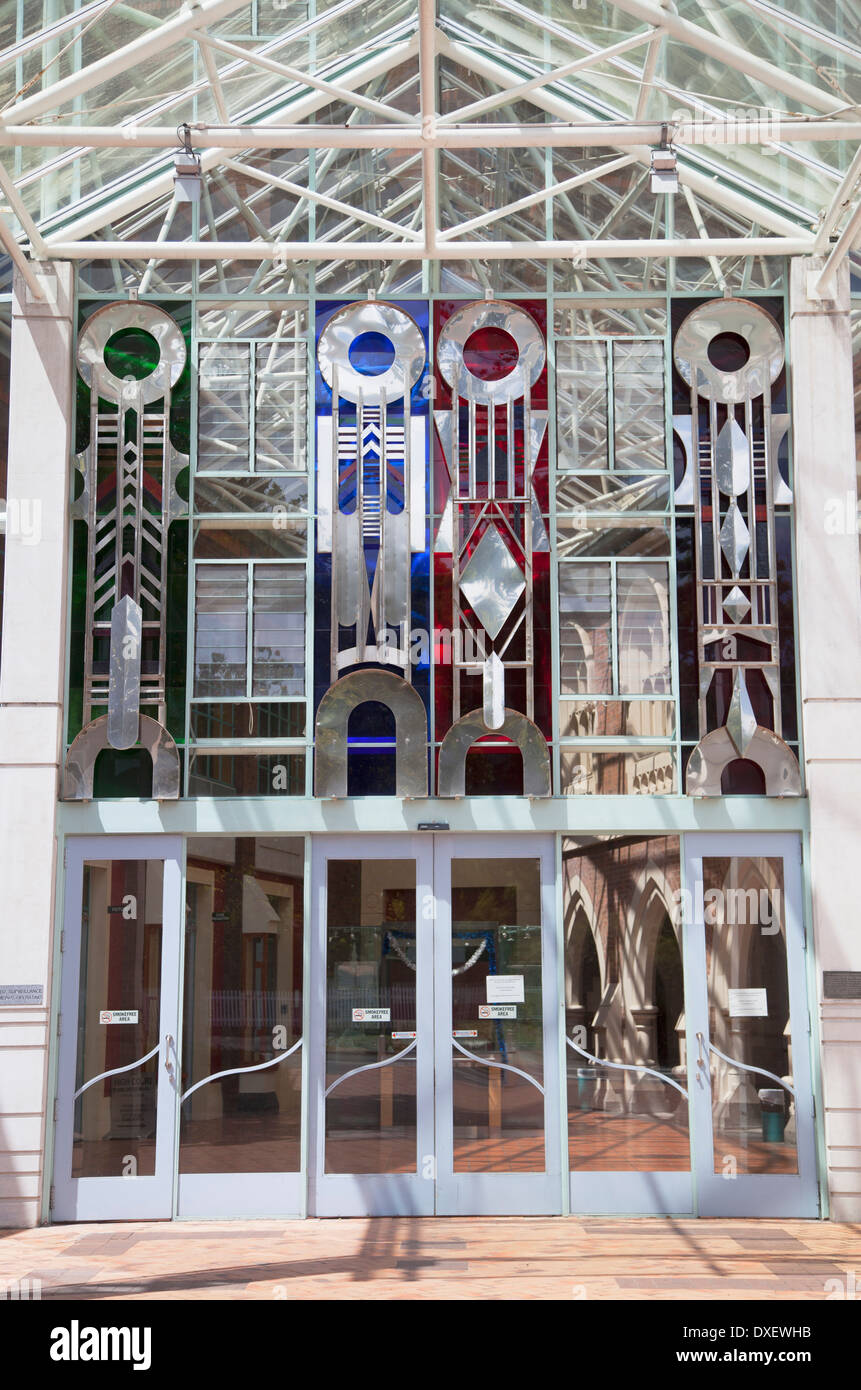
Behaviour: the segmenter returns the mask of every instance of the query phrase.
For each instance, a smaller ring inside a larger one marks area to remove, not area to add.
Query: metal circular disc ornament
[[[381,404],[384,393],[387,404],[404,398],[420,378],[426,362],[425,341],[417,323],[401,308],[386,303],[368,301],[351,304],[336,312],[322,330],[317,347],[317,359],[324,381],[333,390],[336,371],[338,396],[351,402],[374,406]],[[394,349],[394,360],[385,371],[376,375],[362,374],[350,362],[349,351],[356,338],[367,333],[380,334],[389,339]]]
[[[459,396],[483,405],[497,405],[523,397],[527,389],[534,387],[544,367],[546,354],[542,333],[534,319],[520,307],[504,301],[486,301],[470,303],[452,315],[442,329],[437,348],[437,361],[440,372],[449,387],[455,389]],[[491,328],[499,329],[513,337],[518,349],[518,360],[513,369],[504,376],[495,380],[484,380],[475,375],[466,364],[464,353],[466,343],[475,332]]]
[[[187,357],[185,342],[179,326],[168,314],[153,305],[130,302],[111,304],[93,313],[86,321],[79,335],[76,358],[79,371],[86,384],[92,388],[94,368],[98,368],[103,381],[107,378],[116,382],[118,395],[133,401],[152,402],[165,396],[166,373],[173,388],[184,370]],[[117,376],[106,365],[104,355],[106,344],[116,333],[134,328],[145,331],[156,340],[160,351],[159,363],[147,377],[126,379]]]
[[[743,299],[724,299],[702,305],[692,311],[682,323],[676,335],[673,351],[675,365],[686,384],[694,383],[698,394],[706,399],[729,403],[747,400],[762,395],[769,384],[773,384],[783,368],[785,355],[783,337],[772,316],[759,306]],[[748,361],[735,371],[715,367],[708,357],[708,348],[713,339],[725,333],[736,334],[747,343],[750,354]]]

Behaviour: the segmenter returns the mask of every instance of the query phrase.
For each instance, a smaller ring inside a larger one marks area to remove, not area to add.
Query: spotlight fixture
[[[666,122],[662,126],[661,145],[651,150],[651,193],[677,193],[679,186],[677,163],[677,158],[668,139],[668,126]]]
[[[191,146],[190,127],[184,123],[177,128],[177,136],[183,147],[175,153],[175,171],[174,180],[176,201],[186,203],[196,203],[200,201],[201,193],[202,174],[200,156]]]

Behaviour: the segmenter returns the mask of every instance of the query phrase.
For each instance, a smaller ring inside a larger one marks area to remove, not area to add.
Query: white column
[[[803,710],[804,759],[811,814],[811,876],[822,1055],[829,1193],[834,1220],[861,1221],[861,999],[833,1000],[823,996],[823,971],[861,971],[861,920],[858,907],[861,878],[861,582],[856,514],[856,474],[848,274],[845,263],[839,274],[833,302],[807,298],[810,272],[822,266],[821,259],[808,258],[791,264],[791,351],[798,575],[799,671]]]
[[[72,352],[72,272],[70,264],[48,262],[38,271],[45,290],[43,301],[36,300],[18,274],[15,278],[12,319],[6,558],[0,684],[0,985],[42,987],[42,1005],[7,1006],[0,992],[0,1225],[28,1226],[38,1222],[44,1167],[47,1053],[56,872],[56,815],[62,736],[67,590],[68,495],[73,391]]]

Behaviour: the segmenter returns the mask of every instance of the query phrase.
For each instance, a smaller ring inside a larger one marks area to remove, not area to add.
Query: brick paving
[[[834,1297],[834,1279],[861,1288],[861,1226],[825,1222],[576,1218],[392,1218],[291,1221],[94,1223],[0,1232],[0,1284],[40,1279],[43,1299],[106,1300],[362,1300],[387,1299],[596,1300],[813,1300]]]

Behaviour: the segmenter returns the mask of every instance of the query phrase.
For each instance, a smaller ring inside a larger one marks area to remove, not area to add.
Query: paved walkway
[[[0,1231],[0,1284],[8,1288],[12,1280],[40,1280],[42,1299],[121,1299],[584,1299],[669,1300],[674,1298],[807,1300],[833,1297],[848,1286],[850,1298],[861,1292],[861,1226],[797,1221],[624,1220],[565,1218],[377,1219],[165,1223],[141,1222],[56,1226],[27,1231]]]

